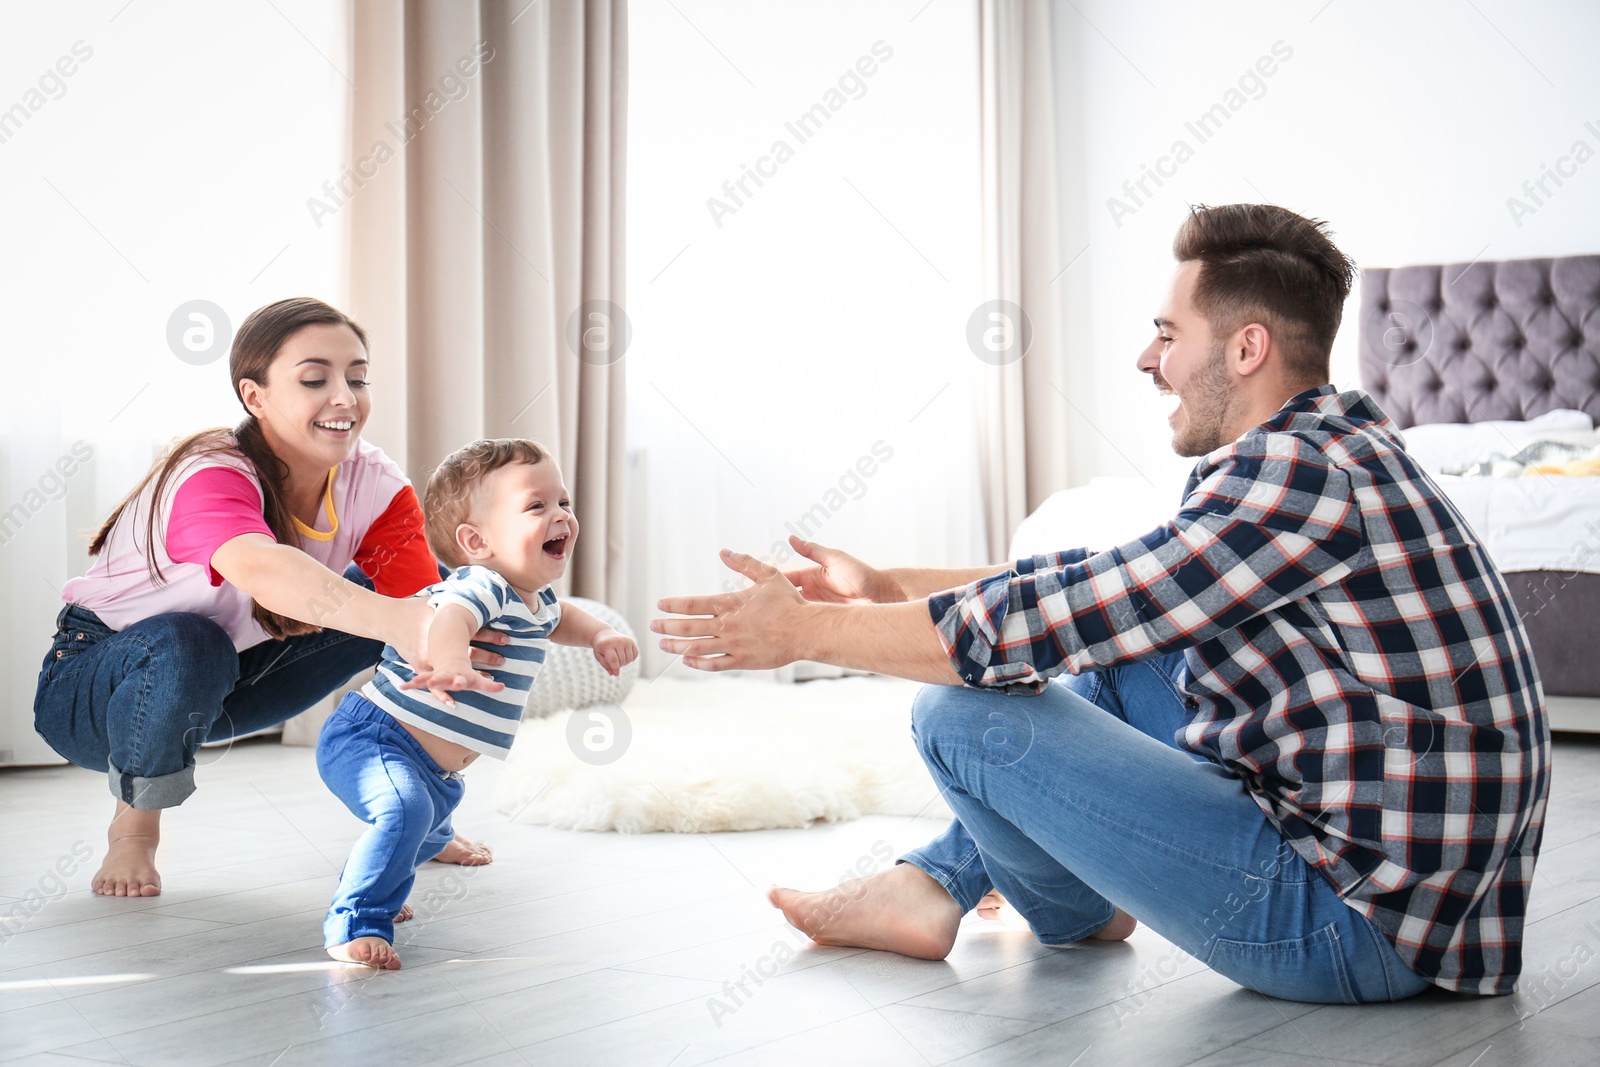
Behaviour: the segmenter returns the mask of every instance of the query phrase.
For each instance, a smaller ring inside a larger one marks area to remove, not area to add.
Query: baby
[[[324,924],[325,945],[332,958],[389,970],[401,967],[393,946],[394,921],[411,917],[405,903],[417,869],[453,839],[451,815],[464,794],[460,771],[483,753],[504,760],[549,643],[592,647],[596,660],[613,676],[638,656],[636,643],[580,609],[557,600],[549,585],[563,574],[579,530],[558,467],[545,449],[530,440],[498,439],[478,441],[448,456],[429,479],[424,501],[427,540],[438,559],[455,570],[451,576],[418,592],[436,610],[425,642],[432,670],[416,672],[387,645],[373,680],[345,697],[322,729],[317,748],[318,769],[330,789],[353,813],[371,825],[353,848]],[[483,676],[468,660],[472,636],[485,625],[509,636],[506,645],[485,645],[507,661]]]

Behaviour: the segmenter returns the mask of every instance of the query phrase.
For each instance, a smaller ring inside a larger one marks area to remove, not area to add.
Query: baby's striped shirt
[[[399,689],[416,674],[391,645],[385,647],[373,680],[362,686],[361,694],[402,722],[498,759],[506,759],[533,683],[545,660],[550,634],[560,622],[560,604],[550,586],[539,590],[533,610],[501,575],[481,565],[458,567],[450,577],[416,592],[415,596],[427,596],[430,607],[453,602],[471,610],[479,628],[487,626],[511,638],[505,646],[474,641],[472,645],[503,655],[505,664],[482,669],[506,687],[495,694],[466,689],[450,693],[456,707],[447,707],[424,689]]]

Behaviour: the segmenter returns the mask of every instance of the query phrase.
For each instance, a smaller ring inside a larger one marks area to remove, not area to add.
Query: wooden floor
[[[760,896],[769,882],[822,886],[922,842],[939,828],[932,822],[880,817],[802,831],[627,837],[559,832],[512,824],[489,804],[495,761],[474,765],[458,826],[491,842],[498,862],[475,871],[429,864],[411,897],[419,916],[398,937],[405,969],[383,975],[331,964],[320,951],[320,921],[357,824],[320,786],[309,751],[258,740],[204,753],[200,794],[167,816],[162,897],[134,900],[99,899],[86,892],[112,802],[100,777],[69,768],[0,772],[0,1063],[17,1064],[128,1063],[153,1067],[211,1064],[617,1064],[685,1067],[706,1062],[770,1064],[1454,1064],[1600,1064],[1600,741],[1563,736],[1556,745],[1555,786],[1532,906],[1522,991],[1512,998],[1477,999],[1430,993],[1395,1006],[1321,1007],[1271,1000],[1231,985],[1142,928],[1128,944],[1044,949],[1025,930],[969,917],[954,953],[943,963],[803,945]]]

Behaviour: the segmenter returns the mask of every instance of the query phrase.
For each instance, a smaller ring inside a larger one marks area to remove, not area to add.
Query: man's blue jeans
[[[319,773],[332,792],[369,827],[356,844],[341,872],[339,885],[324,924],[325,947],[334,947],[366,935],[394,943],[394,916],[403,907],[413,885],[416,868],[436,855],[454,838],[451,816],[465,792],[461,774],[443,770],[395,719],[355,690],[348,692],[320,731],[316,754]]]
[[[68,603],[58,613],[57,630],[38,677],[34,707],[36,730],[60,756],[79,766],[108,773],[111,793],[139,810],[180,805],[194,790],[194,755],[203,742],[223,740],[275,726],[308,708],[381,658],[384,643],[330,629],[283,640],[269,640],[239,652],[219,624],[198,613],[179,612],[156,615],[115,631],[91,611]],[[343,577],[372,590],[374,583],[353,563]]]
[[[1350,1003],[1397,1000],[1419,993],[1430,984],[1406,968],[1379,927],[1343,902],[1332,885],[1294,853],[1239,780],[1211,762],[1176,749],[1173,736],[1188,716],[1175,678],[1184,668],[1178,655],[1072,678],[1030,698],[961,687],[927,686],[913,704],[913,730],[921,755],[957,818],[942,836],[902,858],[939,880],[965,912],[992,887],[1000,891],[1046,945],[1077,942],[1105,926],[1118,906],[1186,952],[1238,984],[1285,1000]]]

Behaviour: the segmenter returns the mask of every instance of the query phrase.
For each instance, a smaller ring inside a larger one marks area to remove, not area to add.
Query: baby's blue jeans
[[[353,814],[370,824],[349,855],[324,925],[325,946],[333,947],[363,936],[375,936],[394,943],[394,917],[406,903],[418,866],[437,855],[454,837],[451,815],[462,799],[465,784],[460,773],[443,770],[398,722],[355,690],[349,692],[325,723],[317,744],[317,766],[325,783]]]

